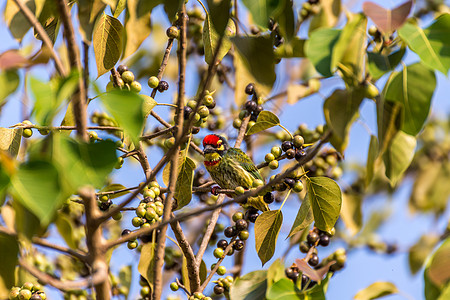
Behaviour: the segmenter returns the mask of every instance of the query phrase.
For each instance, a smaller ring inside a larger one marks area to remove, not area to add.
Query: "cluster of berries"
[[[150,76],[148,80],[148,86],[153,89],[157,89],[157,91],[161,93],[169,89],[169,85],[167,81],[161,81],[155,76]]]
[[[314,159],[305,164],[305,171],[308,171],[308,176],[326,176],[335,179],[339,179],[343,173],[342,169],[338,166],[338,162],[340,158],[335,150],[331,149],[326,149],[318,155],[314,157]]]
[[[219,295],[223,294],[224,293],[228,293],[234,281],[233,277],[231,276],[225,276],[227,277],[222,277],[215,281],[213,282],[217,284],[214,287],[214,294]],[[220,266],[217,272],[220,276],[219,272]]]
[[[231,255],[236,251],[240,251],[244,248],[245,242],[249,236],[248,227],[247,214],[245,215],[241,212],[237,212],[233,214],[232,219],[234,221],[234,225],[225,228],[224,233],[225,237],[230,238],[239,237],[233,241],[232,247],[230,251],[228,251],[227,255]],[[222,239],[217,242],[217,247],[212,254],[218,259],[222,258],[224,254],[224,250],[229,246],[229,242],[225,239]],[[257,210],[255,208],[256,212],[257,214]]]
[[[299,246],[302,253],[307,253],[311,247],[315,247],[313,252],[308,262],[313,268],[319,264],[319,258],[317,254],[317,246],[321,246],[325,247],[329,245],[331,237],[334,235],[335,231],[334,227],[331,233],[321,231],[315,227],[311,230],[310,230],[306,238],[306,241],[302,241]]]
[[[97,200],[98,206],[101,211],[107,211],[110,209],[117,207],[117,204],[114,204],[108,195],[99,195]],[[123,216],[121,212],[119,212],[111,217],[117,221],[121,220]]]
[[[301,20],[304,20],[311,16],[319,13],[321,9],[320,5],[319,0],[308,0],[308,1],[303,3],[300,12],[300,16]]]
[[[34,284],[30,282],[27,282],[22,285],[22,287],[12,287],[9,294],[9,299],[14,300],[43,300],[47,299],[46,295],[42,288],[39,284]]]
[[[106,91],[108,92],[116,88],[128,90],[133,92],[138,93],[140,92],[142,88],[141,84],[137,81],[135,81],[135,76],[133,72],[129,70],[127,66],[123,65],[119,65],[117,68],[117,72],[120,74],[120,78],[115,79],[113,75],[110,76],[110,80],[106,87]]]
[[[275,47],[277,47],[281,46],[284,42],[284,38],[280,35],[279,30],[278,23],[277,23],[271,18],[268,23],[268,29],[273,32],[272,33],[271,35],[273,38],[273,42]]]
[[[214,92],[207,91],[203,99],[203,105],[199,106],[197,111],[194,115],[194,126],[192,129],[192,134],[196,134],[200,131],[200,127],[205,127],[208,125],[207,122],[209,118],[210,114],[212,114],[215,107],[216,103],[213,97]],[[183,115],[185,120],[189,119],[193,113],[193,110],[197,107],[198,103],[194,100],[189,100],[183,110]]]
[[[102,112],[94,111],[91,116],[91,122],[100,126],[114,127],[118,127],[118,123],[110,116],[105,112]],[[98,135],[95,131],[91,131],[90,130],[89,135],[91,141],[94,141],[98,139]],[[118,137],[121,137],[121,131],[113,130],[107,130],[107,132],[114,135]]]
[[[112,295],[115,296],[121,296],[119,295],[127,296],[129,293],[129,288],[124,285],[121,284],[119,278],[111,273],[110,274],[111,292]]]
[[[262,97],[257,97],[255,87],[253,83],[249,83],[245,89],[245,94],[252,96],[252,98],[244,103],[244,110],[240,111],[238,118],[234,119],[233,123],[233,127],[237,129],[241,128],[242,120],[250,115],[250,120],[248,126],[249,129],[254,125],[258,117],[259,113],[263,111],[264,109],[262,105],[264,101]]]
[[[295,283],[299,280],[300,274],[300,272],[298,267],[294,262],[290,267],[285,270],[285,273],[286,277],[290,279]],[[314,281],[310,281],[309,277],[305,274],[301,274],[301,289],[308,289],[314,286],[317,283]]]
[[[64,295],[64,300],[87,300],[91,298],[88,298],[88,291],[86,290],[70,290],[72,291],[65,292]]]
[[[302,184],[301,178],[304,174],[300,172],[300,168],[299,170],[294,171],[287,175],[287,176],[283,181],[283,182],[278,183],[273,186],[273,189],[278,192],[282,192],[288,189],[292,189],[293,192],[299,193],[303,191],[304,187],[303,182]],[[280,175],[276,174],[271,177],[271,180],[274,179]],[[265,195],[264,200],[268,203],[266,200],[266,196]]]

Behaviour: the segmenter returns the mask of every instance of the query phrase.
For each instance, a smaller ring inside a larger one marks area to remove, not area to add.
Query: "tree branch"
[[[42,40],[44,45],[50,50],[50,54],[53,59],[55,63],[55,67],[57,71],[60,75],[64,77],[67,75],[63,65],[53,46],[53,44],[49,37],[47,33],[36,17],[30,9],[20,0],[14,0],[14,1],[27,19],[40,36]]]
[[[82,68],[80,60],[80,53],[76,43],[75,36],[70,14],[66,0],[56,0],[57,2],[61,20],[64,26],[64,35],[66,39],[70,64],[72,70],[76,70],[79,75],[78,87],[72,96],[71,101],[77,129],[77,135],[81,140],[88,141],[87,128],[87,114],[86,110],[87,106],[86,97],[86,93],[82,72]]]

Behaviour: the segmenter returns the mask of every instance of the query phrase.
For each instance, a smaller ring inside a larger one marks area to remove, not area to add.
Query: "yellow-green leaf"
[[[138,266],[138,270],[141,276],[142,276],[146,279],[152,289],[153,285],[154,271],[155,256],[154,258],[155,250],[156,246],[155,243],[145,243],[142,247],[141,253]]]
[[[203,31],[203,39],[205,55],[205,61],[209,64],[213,63],[214,54],[217,50],[218,43],[220,38],[220,35],[213,26],[209,14],[207,14],[204,22]],[[229,38],[235,36],[236,30],[233,20],[229,19],[227,26],[225,30],[225,35],[222,41],[220,49],[218,51],[216,62],[221,61],[223,57],[227,54],[231,47],[231,42]]]
[[[2,255],[0,255],[0,266],[1,264],[0,273],[0,298],[5,299],[9,299],[9,290],[14,284],[14,275],[19,253],[19,246],[16,237],[12,236],[2,233],[0,233],[0,246],[2,250]]]
[[[384,163],[386,168],[385,173],[393,187],[399,181],[406,170],[410,164],[413,158],[416,145],[416,141],[415,137],[408,134],[402,131],[398,131],[392,140],[391,143],[386,151],[383,156]]]
[[[122,34],[123,26],[119,20],[103,13],[94,31],[93,44],[97,67],[98,77],[112,69],[119,59],[122,51]]]
[[[15,91],[19,85],[20,81],[20,77],[19,76],[15,70],[7,70],[9,71],[4,71],[0,72],[0,106],[4,104],[3,102],[5,101],[7,97]]]
[[[255,223],[255,244],[256,250],[261,261],[263,266],[268,260],[270,260],[275,252],[275,248],[279,232],[282,224],[283,216],[281,210],[264,211],[257,219]]]
[[[139,10],[138,4],[139,6],[138,0],[127,0],[126,2],[127,8],[125,20],[125,31],[124,48],[123,59],[129,56],[134,53],[140,46],[145,39],[149,36],[151,32],[151,28],[150,11],[143,14]],[[116,13],[119,8],[118,6],[114,15],[116,18]],[[119,4],[123,2],[124,3],[126,1],[119,1]]]
[[[19,151],[22,134],[23,129],[19,128],[12,128],[14,129],[6,128],[0,128],[0,150],[8,152],[11,157],[16,157]]]
[[[308,199],[304,199],[297,214],[296,219],[295,219],[291,229],[287,237],[288,238],[292,236],[302,230],[308,227],[312,223],[314,219],[312,210],[310,202]]]
[[[354,297],[355,300],[367,300],[376,299],[389,295],[395,294],[399,292],[397,288],[393,283],[389,282],[387,282],[380,281],[372,284],[364,289],[359,291]]]
[[[307,183],[308,191],[306,196],[306,200],[310,201],[313,212],[315,224],[314,225],[320,230],[329,232],[334,226],[339,216],[342,203],[342,197],[340,188],[335,181],[327,177],[313,177],[307,179]]]
[[[339,20],[340,15],[341,11],[341,0],[320,0],[320,9],[319,13],[315,14],[311,20],[309,27],[309,31],[310,35],[314,30],[321,28],[331,28],[335,26]]]
[[[368,153],[366,165],[365,184],[367,186],[369,185],[372,180],[374,174],[375,164],[376,159],[378,156],[378,149],[379,149],[377,136],[371,135]]]
[[[280,121],[278,117],[273,113],[269,111],[262,111],[258,116],[256,123],[247,131],[246,135],[251,135],[270,128],[276,126],[280,125]]]
[[[267,270],[259,270],[257,271],[251,272],[241,277],[237,278],[231,287],[229,295],[231,300],[245,300],[264,299],[266,293],[267,285]]]
[[[175,190],[174,197],[177,201],[177,209],[180,209],[185,206],[189,203],[192,197],[192,192],[193,178],[194,172],[196,165],[194,161],[188,157],[185,157],[185,160],[181,164],[178,175]]]

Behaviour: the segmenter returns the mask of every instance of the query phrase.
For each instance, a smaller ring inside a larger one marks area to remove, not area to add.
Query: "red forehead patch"
[[[207,145],[217,145],[217,144],[220,139],[221,138],[217,135],[211,134],[206,136],[203,141],[203,147],[205,147]]]

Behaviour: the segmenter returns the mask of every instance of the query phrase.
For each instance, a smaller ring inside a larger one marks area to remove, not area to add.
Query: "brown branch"
[[[84,88],[85,88],[84,94],[86,98],[84,102],[89,103],[88,97],[89,77],[89,44],[83,42],[83,55],[84,59],[83,72]]]
[[[87,254],[83,251],[79,250],[75,250],[62,246],[51,243],[44,239],[33,237],[32,239],[32,243],[40,246],[58,251],[72,256],[80,260],[81,261],[85,262],[87,258]]]
[[[87,106],[84,81],[82,75],[82,68],[80,60],[80,53],[76,42],[74,30],[70,14],[66,0],[56,0],[58,5],[59,12],[61,20],[64,26],[64,35],[66,39],[67,46],[70,65],[72,70],[76,70],[79,75],[78,87],[73,94],[71,99],[77,130],[77,135],[81,140],[88,141],[89,138],[87,134],[87,114],[86,110]]]
[[[174,40],[173,39],[169,39],[164,54],[160,67],[158,71],[157,77],[160,81],[161,80],[169,59],[171,50],[173,45]],[[155,88],[152,90],[151,97],[153,98],[156,96],[157,88]]]
[[[188,268],[188,276],[190,284],[190,290],[193,292],[197,291],[200,286],[199,268],[190,266],[196,266],[197,264],[196,258],[194,254],[190,244],[184,234],[182,230],[181,226],[179,222],[171,222],[170,225],[172,229],[180,247],[185,257]],[[171,217],[174,218],[173,212]]]
[[[101,226],[95,221],[100,217],[101,213],[98,207],[94,188],[82,188],[79,193],[84,203],[85,207],[86,229],[86,243],[89,254],[89,264],[93,270],[106,270],[106,274],[108,274],[108,266],[105,254],[104,247],[105,242],[102,233]],[[103,300],[111,298],[110,292],[111,290],[110,283],[107,276],[103,280],[98,281],[94,286],[97,299]]]
[[[184,136],[182,131],[184,119],[183,113],[181,109],[184,107],[185,87],[186,63],[186,47],[187,43],[186,39],[187,25],[187,17],[185,4],[183,4],[182,8],[178,14],[181,20],[180,29],[180,37],[178,45],[178,53],[179,81],[178,86],[177,105],[175,113],[175,124],[176,128],[174,133],[175,141],[179,143],[175,147],[176,151],[171,158],[171,165],[168,190],[164,205],[164,210],[162,218],[163,221],[167,221],[171,219],[173,198],[177,177],[178,163],[180,144]],[[161,232],[158,236],[155,252],[155,261],[153,295],[153,299],[160,299],[162,292],[162,269],[164,262],[165,243],[167,227],[167,225],[160,228]],[[187,267],[193,267],[196,265]]]
[[[14,0],[14,1],[22,12],[23,14],[37,32],[40,36],[42,40],[44,45],[50,50],[50,54],[53,59],[55,63],[55,67],[59,74],[64,77],[67,75],[63,65],[59,57],[54,48],[51,40],[47,33],[34,14],[21,0]]]
[[[175,127],[173,126],[171,127],[170,127],[152,134],[146,135],[141,136],[141,140],[150,140],[159,136],[173,132],[175,129]]]
[[[10,128],[21,128],[25,129],[30,128],[40,129],[52,131],[63,130],[76,130],[76,126],[59,126],[55,127],[49,126],[29,125],[23,125],[20,124],[16,125],[10,126]],[[89,126],[85,129],[90,130],[108,130],[119,131],[123,131],[123,129],[119,127],[111,126]]]
[[[41,271],[40,270],[24,261],[24,259],[19,259],[19,266],[35,277],[44,285],[50,285],[62,291],[67,292],[72,290],[87,289],[100,283],[108,280],[108,268],[99,268],[95,269],[91,277],[87,278],[77,281],[63,281],[48,274]],[[98,299],[105,299],[98,296],[97,294]]]
[[[238,136],[235,142],[235,148],[240,148],[242,142],[245,136],[246,130],[247,132],[247,127],[251,117],[250,115],[246,117],[245,117],[242,122],[239,131]]]
[[[197,262],[197,268],[199,269],[204,254],[208,246],[215,227],[218,219],[222,210],[222,207],[219,207],[213,212],[209,223],[205,232],[200,246],[196,256]],[[218,204],[222,204],[225,199],[225,195],[221,194],[218,198],[216,202]]]

